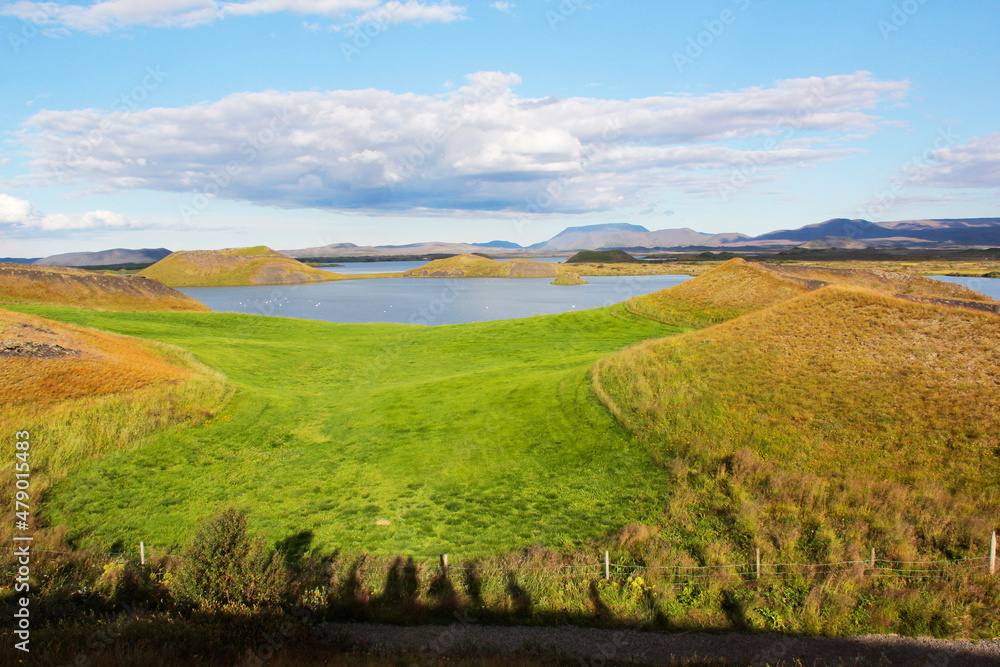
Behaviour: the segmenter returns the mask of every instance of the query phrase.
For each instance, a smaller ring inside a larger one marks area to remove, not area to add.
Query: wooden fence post
[[[871,550],[870,563],[870,569],[874,571],[875,567],[875,562],[876,558],[875,554],[875,550],[874,546]]]
[[[989,560],[989,569],[990,575],[995,575],[996,571],[996,561],[997,539],[996,531],[993,531],[991,538]]]
[[[140,540],[140,563],[141,565],[145,565],[144,547],[144,542]]]
[[[606,581],[610,581],[610,566],[609,551],[605,551],[605,577]]]
[[[756,579],[760,580],[761,576],[761,570],[760,549],[756,547]]]

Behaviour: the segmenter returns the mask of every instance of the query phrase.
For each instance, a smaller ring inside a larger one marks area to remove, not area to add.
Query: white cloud
[[[171,27],[189,28],[214,22],[221,17],[218,4],[212,0],[106,0],[90,4],[68,4],[49,2],[35,2],[22,0],[0,7],[0,14],[12,16],[43,26],[61,27],[70,30],[90,32],[103,32],[140,25],[159,28]]]
[[[372,15],[389,16],[391,24],[408,23],[450,22],[464,16],[465,8],[451,5],[448,0],[437,3],[427,3],[417,0],[383,2],[379,0],[248,0],[229,2],[218,0],[103,0],[86,4],[69,4],[20,0],[0,6],[0,15],[13,16],[46,28],[95,33],[100,33],[140,26],[159,28],[190,28],[210,24],[229,16],[249,16],[287,12],[303,16],[322,17],[340,20],[360,20]]]
[[[931,151],[928,155],[928,163],[911,166],[904,171],[912,184],[943,188],[1000,188],[1000,133],[993,133],[982,137],[976,137],[959,146]]]
[[[842,157],[858,149],[818,148],[799,141],[780,141],[775,138],[790,133],[834,140],[845,134],[877,130],[881,119],[873,113],[880,103],[906,94],[907,82],[879,81],[864,71],[852,75],[780,81],[773,86],[701,95],[671,95],[628,100],[589,98],[523,99],[511,90],[521,82],[517,75],[488,72],[469,75],[467,85],[442,97],[367,90],[239,93],[210,104],[120,112],[94,110],[42,111],[33,116],[19,137],[32,156],[30,183],[79,182],[109,191],[139,188],[225,198],[279,206],[347,210],[427,212],[540,210],[567,213],[597,211],[632,205],[665,189],[710,194],[741,165],[752,165],[753,182],[773,180],[781,170]],[[93,128],[103,128],[103,140],[79,156],[72,153]],[[753,136],[774,142],[766,151],[749,151],[730,144]]]
[[[5,193],[0,193],[0,231],[13,232],[22,236],[40,232],[127,229],[137,228],[138,226],[121,214],[106,210],[98,210],[87,212],[81,215],[47,214],[38,211],[31,202]]]
[[[0,193],[0,224],[21,223],[27,220],[37,217],[37,213],[31,203],[25,200],[4,193]]]
[[[491,6],[497,10],[506,14],[513,15],[514,11],[517,7],[516,3],[504,0],[494,2]]]
[[[465,18],[465,7],[451,5],[447,0],[436,4],[426,4],[412,0],[406,2],[390,1],[364,13],[355,19],[352,24],[356,26],[372,23],[382,26],[387,25],[395,25],[403,23],[448,23]]]

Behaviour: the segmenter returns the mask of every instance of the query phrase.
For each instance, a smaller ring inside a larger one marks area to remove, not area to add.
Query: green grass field
[[[309,530],[314,549],[343,549],[428,556],[446,552],[462,556],[504,551],[521,546],[575,547],[598,539],[630,522],[654,522],[668,484],[666,475],[592,396],[587,372],[598,358],[642,340],[667,335],[678,330],[629,314],[620,306],[555,316],[429,328],[386,324],[350,325],[233,314],[119,313],[23,306],[16,309],[70,323],[175,344],[226,376],[237,390],[226,406],[202,425],[157,433],[139,448],[76,464],[39,508],[53,525],[67,524],[81,546],[146,545],[176,550],[186,543],[201,520],[228,503],[248,508],[252,526],[277,541]]]

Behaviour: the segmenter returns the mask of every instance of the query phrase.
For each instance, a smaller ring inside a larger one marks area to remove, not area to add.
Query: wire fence
[[[423,572],[444,571],[457,574],[470,573],[478,575],[497,574],[504,576],[524,574],[534,577],[623,580],[649,576],[666,585],[683,586],[720,578],[733,577],[750,580],[768,578],[807,577],[814,578],[849,573],[865,576],[891,576],[907,579],[925,579],[962,570],[987,572],[996,575],[996,538],[994,532],[989,555],[980,557],[915,561],[876,558],[820,563],[760,563],[758,551],[756,562],[712,565],[655,565],[636,563],[612,562],[607,551],[599,558],[589,562],[546,565],[528,564],[515,556],[488,558],[483,565],[468,559],[464,565],[449,565],[447,555],[435,557],[391,556],[373,554],[355,555],[366,571],[388,571],[402,567],[411,567]],[[107,558],[119,562],[152,561],[165,558],[183,561],[184,555],[145,546],[139,551],[99,552],[32,549],[32,553],[45,554],[52,558],[67,557]]]

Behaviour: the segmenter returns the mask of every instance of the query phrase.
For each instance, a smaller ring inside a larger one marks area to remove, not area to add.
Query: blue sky
[[[446,0],[116,0],[52,3],[0,1],[0,133],[0,256],[32,256],[115,247],[214,248],[261,244],[286,249],[337,243],[396,244],[431,240],[476,242],[503,239],[530,245],[572,225],[625,221],[652,229],[688,227],[707,232],[759,233],[841,217],[881,220],[996,216],[1000,202],[1000,39],[1000,2],[935,0],[782,2],[775,0],[662,1],[542,0],[509,2]]]

